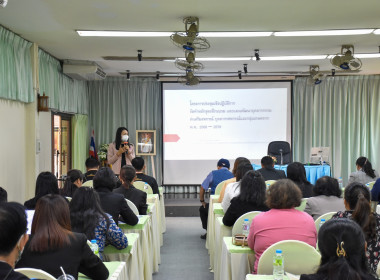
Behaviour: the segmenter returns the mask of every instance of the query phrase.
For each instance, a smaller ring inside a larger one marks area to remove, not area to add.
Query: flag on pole
[[[97,159],[98,159],[98,155],[97,155],[95,143],[94,130],[92,130],[90,141],[90,143],[89,156],[94,158]]]

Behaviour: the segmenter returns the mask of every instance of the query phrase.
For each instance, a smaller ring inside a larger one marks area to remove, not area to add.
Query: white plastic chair
[[[127,199],[125,199],[128,205],[136,216],[140,215],[139,214],[138,208],[136,206],[133,202]]]
[[[70,197],[67,196],[65,197],[70,203],[72,199],[72,197]]]
[[[261,213],[261,211],[252,211],[247,213],[246,213],[239,217],[234,224],[232,230],[232,236],[234,236],[237,234],[242,234],[242,227],[244,220],[248,218],[249,220],[249,224],[250,226],[254,217]]]
[[[84,187],[89,187],[93,188],[93,180],[89,180],[85,182],[81,185]]]
[[[308,198],[302,198],[301,205],[297,207],[294,208],[300,211],[304,211],[304,210],[306,207],[306,205]]]
[[[141,181],[135,181],[133,184],[133,185],[135,188],[145,192],[148,194],[153,194],[153,191],[151,187],[148,183]]]
[[[269,187],[277,181],[275,180],[266,180],[265,182],[267,189]]]
[[[18,268],[14,270],[26,276],[31,279],[33,278],[37,279],[56,280],[56,278],[50,274],[44,271],[39,269],[29,268]]]
[[[277,249],[281,249],[284,257],[284,270],[287,272],[298,275],[303,274],[310,274],[315,273],[319,266],[320,262],[321,256],[315,248],[304,242],[296,240],[285,240],[276,243],[267,248],[263,253],[260,258],[258,263],[257,274],[272,275],[273,271],[273,257]]]
[[[223,181],[221,182],[216,186],[214,194],[216,195],[220,195],[222,188],[225,182],[226,181]]]
[[[315,224],[317,232],[318,234],[319,230],[319,226],[321,221],[321,219],[325,219],[325,223],[326,222],[331,219],[333,215],[337,213],[338,212],[329,212],[327,213],[326,213],[322,215],[317,219],[315,220]]]
[[[372,190],[373,186],[374,185],[376,181],[371,181],[373,182],[369,182],[365,184],[369,189],[370,190]]]

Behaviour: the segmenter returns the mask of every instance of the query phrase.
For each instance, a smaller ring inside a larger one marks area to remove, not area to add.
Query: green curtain
[[[90,104],[89,115],[89,127],[94,129],[97,148],[97,151],[100,145],[114,141],[115,134],[118,127],[123,126],[128,128],[132,144],[136,142],[136,130],[156,130],[157,140],[156,147],[157,151],[157,155],[153,157],[155,167],[157,183],[161,184],[162,140],[162,136],[161,83],[152,78],[138,78],[128,81],[125,79],[112,77],[114,78],[108,78],[104,81],[92,81],[88,82]],[[151,162],[150,157],[145,157],[145,162],[147,169],[147,174],[152,175]]]
[[[84,114],[88,114],[88,107],[89,103],[88,98],[87,82],[74,80],[63,74],[61,65],[59,61],[47,53],[40,49],[39,52],[39,70],[40,90],[41,94],[45,93],[49,98],[49,108],[62,112]]]
[[[0,98],[14,100],[29,103],[34,101],[32,74],[31,53],[30,48],[32,44],[12,32],[7,30],[0,26]]]
[[[380,167],[379,151],[380,147],[380,112],[378,108],[380,104],[380,76],[372,75],[368,76],[347,76],[329,77],[318,85],[308,85],[308,78],[297,78],[293,85],[293,155],[295,161],[309,162],[310,148],[316,146],[331,146],[331,163],[333,176],[337,178],[341,176],[346,184],[350,173],[356,170],[355,161],[360,156],[368,157],[374,168],[379,171]]]
[[[77,114],[72,117],[72,127],[71,131],[72,139],[72,168],[81,170],[82,172],[86,171],[85,165],[85,161],[88,157],[89,151],[89,141],[90,141],[88,133],[88,115],[81,115]]]

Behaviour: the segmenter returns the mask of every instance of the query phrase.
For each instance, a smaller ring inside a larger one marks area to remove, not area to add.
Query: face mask
[[[128,142],[129,136],[127,135],[123,135],[122,138],[123,143],[124,142]]]
[[[20,249],[20,244],[21,240],[24,236],[24,233],[20,238],[17,245],[18,253],[18,255],[15,261],[15,264],[17,264],[17,263],[21,258],[23,252],[25,248],[25,245],[20,251],[19,247]]]

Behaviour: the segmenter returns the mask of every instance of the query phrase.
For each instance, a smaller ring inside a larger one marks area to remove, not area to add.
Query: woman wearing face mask
[[[112,165],[112,169],[115,174],[119,175],[121,167],[127,165],[131,165],[132,158],[135,158],[135,153],[133,144],[129,143],[129,133],[127,128],[123,127],[119,127],[116,132],[115,141],[109,144],[109,147],[107,153],[107,157],[108,163]]]
[[[21,256],[25,245],[27,242],[29,237],[26,233],[27,229],[27,221],[24,207],[16,202],[5,203],[0,203],[0,228],[3,230],[0,230],[0,279],[9,280],[27,280],[29,278],[13,270],[15,264]]]

